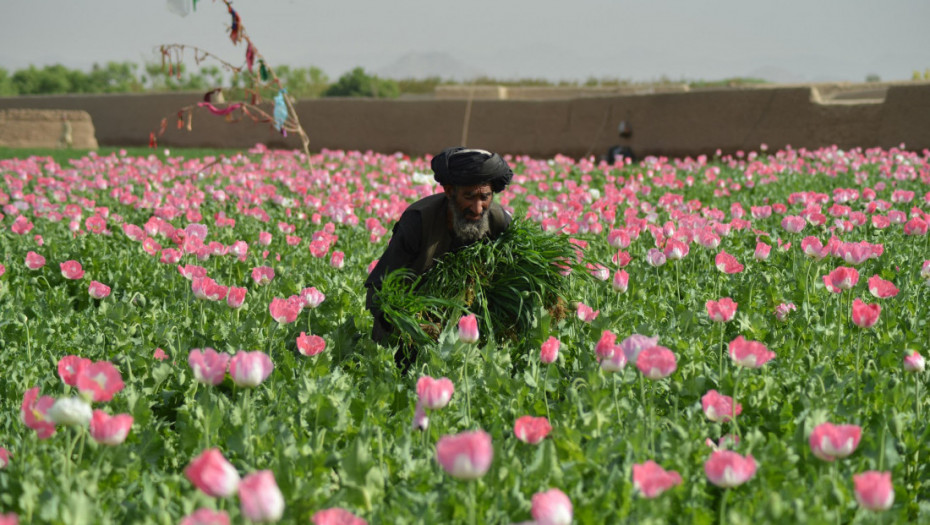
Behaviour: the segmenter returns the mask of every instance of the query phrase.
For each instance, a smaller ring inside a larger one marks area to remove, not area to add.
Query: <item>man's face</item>
[[[473,186],[448,187],[444,189],[450,200],[453,218],[453,230],[460,239],[466,242],[474,242],[489,232],[488,211],[493,199],[493,192],[489,184]]]

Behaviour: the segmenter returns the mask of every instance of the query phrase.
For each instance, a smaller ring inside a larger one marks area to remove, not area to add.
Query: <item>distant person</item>
[[[66,115],[62,115],[61,120],[62,120],[61,133],[58,146],[62,149],[71,149],[73,145],[73,131],[72,126]]]
[[[611,146],[608,150],[603,160],[610,164],[614,164],[618,160],[630,159],[631,163],[636,161],[635,155],[629,143],[632,136],[632,127],[630,123],[624,120],[619,123],[618,128],[618,133],[622,144]]]

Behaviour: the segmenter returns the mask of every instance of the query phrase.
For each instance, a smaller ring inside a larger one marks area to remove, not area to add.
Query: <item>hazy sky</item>
[[[930,0],[571,0],[243,0],[233,2],[253,43],[272,65],[320,66],[332,80],[357,65],[377,74],[397,70],[397,60],[411,54],[431,53],[447,57],[465,74],[484,74],[499,78],[537,78],[581,80],[591,77],[639,80],[718,79],[735,76],[760,76],[779,81],[864,80],[867,74],[878,74],[884,80],[909,80],[913,70],[930,69]],[[183,18],[168,11],[165,0],[0,0],[0,66],[8,70],[59,63],[84,70],[97,61],[157,62],[156,47],[170,42],[199,46],[241,65],[245,46],[233,47],[226,34],[230,19],[221,1],[199,0],[197,11]]]

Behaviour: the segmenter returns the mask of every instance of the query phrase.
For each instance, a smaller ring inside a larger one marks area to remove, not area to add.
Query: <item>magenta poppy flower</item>
[[[68,355],[60,359],[57,366],[59,375],[63,382],[68,385],[73,387],[77,387],[77,378],[78,374],[85,366],[90,365],[92,360],[73,355]]]
[[[891,282],[883,279],[877,275],[874,275],[868,279],[868,288],[870,293],[877,298],[888,298],[896,296],[899,292],[899,289]]]
[[[823,280],[826,287],[830,292],[837,293],[850,289],[856,285],[859,279],[859,273],[855,268],[845,267],[838,267],[825,276],[823,276]]]
[[[159,361],[163,361],[168,359],[169,357],[162,348],[156,348],[153,354],[153,358]]]
[[[4,447],[0,447],[0,469],[2,469],[9,465],[10,459],[10,454],[8,450]]]
[[[643,375],[650,379],[661,379],[667,377],[673,373],[677,367],[675,354],[667,348],[660,346],[655,346],[641,351],[637,358],[636,365]]]
[[[666,491],[682,483],[682,479],[678,472],[674,471],[667,471],[652,460],[649,460],[641,464],[634,464],[632,468],[632,475],[634,487],[638,492],[648,499],[656,498]]]
[[[91,297],[95,299],[102,299],[107,297],[111,293],[111,288],[97,281],[92,281],[89,286],[88,292]]]
[[[29,251],[26,256],[25,261],[25,265],[31,270],[37,270],[43,267],[46,263],[46,259],[41,255],[33,251]]]
[[[214,497],[228,497],[235,493],[240,483],[240,476],[236,470],[223,456],[216,447],[205,451],[191,461],[185,470],[185,475],[196,487],[209,496]]]
[[[717,450],[712,453],[710,457],[705,463],[705,474],[714,485],[724,488],[731,488],[742,484],[749,480],[755,475],[757,468],[754,458],[750,455],[743,456],[735,452],[726,450]]]
[[[708,316],[713,322],[729,322],[734,316],[739,305],[729,297],[724,297],[717,301],[709,300],[705,304]]]
[[[680,260],[686,257],[690,250],[688,244],[674,238],[667,241],[663,254],[668,261]]]
[[[297,337],[296,344],[299,352],[304,356],[311,357],[316,355],[324,351],[326,346],[326,341],[321,337],[317,335],[307,335],[303,332]]]
[[[540,356],[540,361],[545,364],[550,364],[556,361],[560,346],[560,341],[552,335],[541,345]]]
[[[227,353],[217,353],[213,348],[204,348],[202,352],[200,349],[192,349],[189,354],[188,359],[188,363],[192,370],[195,379],[202,383],[214,385],[220,384],[224,380],[230,357]]]
[[[881,511],[889,509],[892,505],[894,501],[894,488],[892,484],[890,472],[869,471],[853,476],[855,497],[860,506],[872,511]]]
[[[656,346],[660,337],[656,336],[651,337],[633,333],[621,342],[619,346],[628,362],[636,362],[639,354],[644,349]]]
[[[736,416],[741,414],[742,408],[741,404],[737,403],[734,410],[733,398],[729,396],[723,395],[712,389],[701,398],[703,411],[708,420],[720,423],[731,421]]]
[[[205,268],[200,266],[194,265],[188,265],[182,266],[178,265],[178,271],[181,275],[187,279],[192,281],[196,278],[201,278],[206,277],[207,272]]]
[[[84,271],[81,265],[78,261],[71,260],[60,263],[60,269],[62,274],[66,279],[75,280],[81,279],[84,275]]]
[[[624,270],[619,270],[615,272],[612,281],[612,286],[614,290],[620,293],[625,293],[628,291],[629,283],[629,277],[628,273]]]
[[[490,467],[493,457],[493,448],[490,435],[481,430],[469,432],[465,432],[455,435],[444,435],[438,442],[436,446],[437,460],[445,471],[457,479],[471,480],[476,479],[484,475]]]
[[[531,501],[531,514],[535,521],[536,525],[571,525],[573,518],[573,507],[569,498],[559,489],[554,488],[547,491],[534,494]]]
[[[19,235],[23,235],[27,233],[33,229],[34,225],[24,215],[20,215],[16,217],[16,218],[10,228],[12,232]]]
[[[250,388],[260,385],[270,374],[273,370],[274,366],[269,356],[263,352],[259,351],[255,351],[249,352],[240,350],[237,354],[230,359],[229,366],[229,374],[233,381],[237,386]]]
[[[250,474],[241,480],[238,487],[241,513],[249,520],[255,522],[278,522],[282,517],[285,505],[284,498],[277,485],[273,473],[269,470],[262,470]]]
[[[367,521],[342,508],[335,507],[318,511],[311,516],[311,522],[315,525],[367,525]]]
[[[342,269],[344,266],[344,262],[345,254],[340,251],[334,251],[331,256],[330,266],[336,269]]]
[[[230,520],[228,514],[224,511],[216,511],[206,508],[201,508],[184,517],[181,521],[179,525],[230,525]]]
[[[281,324],[293,323],[297,318],[301,309],[300,305],[293,301],[275,297],[272,300],[269,306],[269,312],[274,320]]]
[[[325,299],[325,295],[314,287],[310,287],[302,290],[300,294],[301,299],[303,300],[304,308],[308,308],[312,309],[318,307]]]
[[[261,266],[252,269],[252,278],[256,285],[261,286],[268,284],[276,276],[273,268],[266,266]]]
[[[809,438],[809,442],[812,453],[817,457],[825,461],[833,461],[834,459],[847,457],[855,451],[860,441],[862,429],[856,425],[836,425],[826,422],[815,427]]]
[[[534,417],[529,415],[525,415],[517,419],[514,425],[514,434],[520,441],[530,444],[538,444],[548,435],[551,430],[551,426],[547,418],[543,417]]]
[[[788,317],[788,316],[792,311],[796,310],[796,306],[792,303],[781,303],[775,308],[774,317],[779,321],[785,321]]]
[[[872,304],[865,303],[856,297],[852,305],[852,322],[861,328],[869,328],[876,324],[879,318],[881,311],[881,307],[878,303]]]
[[[104,445],[115,446],[124,442],[129,432],[133,422],[133,417],[129,414],[119,414],[112,416],[101,410],[94,410],[90,423],[90,435],[97,442]]]
[[[418,379],[416,387],[418,398],[418,403],[426,409],[435,410],[443,408],[449,403],[454,392],[454,385],[451,380],[445,377],[435,379],[429,376],[423,376]]]
[[[458,325],[458,339],[465,343],[477,343],[479,339],[479,332],[476,317],[473,313],[460,318]]]
[[[665,264],[667,259],[663,252],[656,248],[652,248],[647,252],[646,259],[647,263],[651,266],[655,267],[659,267]]]
[[[238,287],[230,286],[227,293],[226,300],[228,306],[233,309],[237,309],[241,307],[247,294],[247,289],[244,287]]]
[[[743,272],[744,267],[734,256],[724,251],[720,251],[715,258],[715,264],[719,271],[728,274],[733,274]]]
[[[46,439],[55,434],[55,424],[48,415],[49,411],[54,404],[56,400],[49,396],[45,396],[39,397],[40,387],[34,387],[25,392],[21,406],[21,419],[26,426],[36,431],[38,439]]]
[[[918,351],[912,351],[906,354],[903,360],[903,366],[905,371],[910,372],[923,372],[925,369],[925,359]]]
[[[747,340],[741,335],[729,343],[728,348],[728,352],[731,358],[737,365],[749,368],[759,368],[777,355],[768,349],[763,343]]]
[[[791,233],[800,233],[804,229],[806,225],[806,221],[803,217],[795,216],[787,216],[782,219],[781,224],[782,228]]]
[[[801,242],[801,249],[805,255],[814,259],[815,260],[821,260],[825,257],[830,254],[829,247],[824,247],[820,240],[818,238],[811,236],[807,236]]]
[[[77,374],[77,388],[84,394],[89,395],[94,402],[106,402],[111,400],[115,394],[123,389],[125,385],[117,368],[111,363],[107,361],[100,361],[84,366]]]
[[[596,319],[599,314],[600,310],[594,310],[588,306],[583,303],[579,302],[577,306],[577,316],[582,322],[589,323]]]
[[[911,219],[905,223],[903,228],[906,235],[926,235],[928,230],[928,222],[916,217]]]
[[[763,242],[757,242],[757,244],[754,253],[754,259],[761,262],[766,260],[769,258],[771,250],[771,246]]]
[[[598,342],[595,346],[595,350],[596,358],[599,362],[604,359],[608,358],[616,352],[618,347],[615,343],[616,341],[616,335],[612,332],[604,329]]]

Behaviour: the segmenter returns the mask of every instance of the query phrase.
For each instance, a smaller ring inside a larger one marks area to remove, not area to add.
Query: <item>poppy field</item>
[[[574,269],[563,271],[571,298],[561,313],[540,308],[527,332],[507,337],[489,333],[481,312],[463,311],[446,320],[436,341],[419,347],[416,362],[406,375],[395,366],[394,348],[373,344],[363,282],[390,239],[392,226],[409,203],[437,192],[427,158],[325,150],[312,156],[258,146],[244,153],[214,156],[95,154],[60,163],[45,155],[0,160],[0,523],[97,523],[214,524],[264,522],[331,524],[394,523],[930,523],[930,432],[925,364],[930,336],[930,153],[903,149],[788,149],[684,159],[648,158],[637,164],[608,166],[585,160],[506,157],[516,176],[496,198],[507,210],[554,235],[567,235],[578,249]]]

